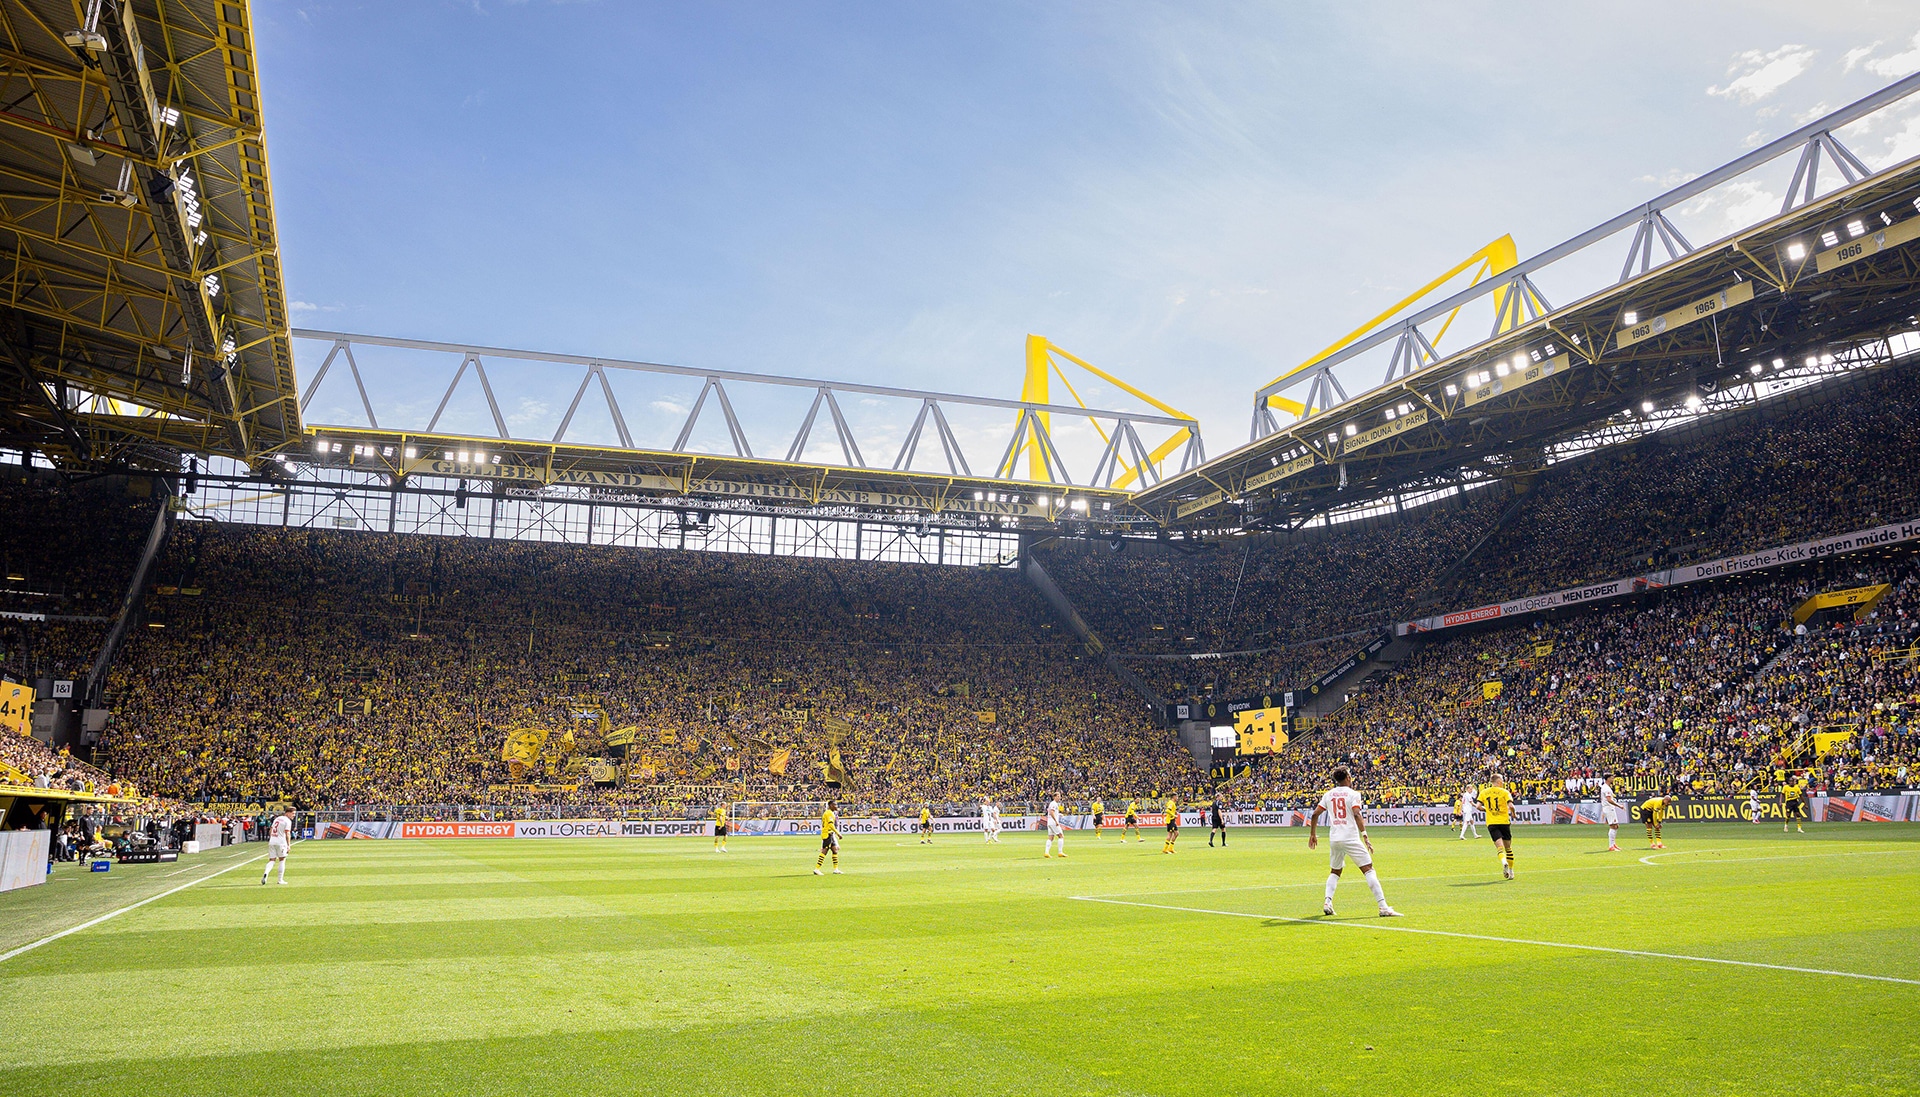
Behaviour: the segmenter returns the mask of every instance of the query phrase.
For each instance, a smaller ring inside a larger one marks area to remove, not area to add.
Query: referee
[[[1210,808],[1210,821],[1209,848],[1213,847],[1215,833],[1220,838],[1220,845],[1223,849],[1227,842],[1226,826],[1221,799],[1216,797]]]

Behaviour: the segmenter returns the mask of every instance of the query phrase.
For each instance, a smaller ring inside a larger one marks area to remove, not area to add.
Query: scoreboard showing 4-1
[[[0,684],[0,729],[23,735],[30,734],[32,712],[36,693],[31,687],[16,683],[5,682]]]

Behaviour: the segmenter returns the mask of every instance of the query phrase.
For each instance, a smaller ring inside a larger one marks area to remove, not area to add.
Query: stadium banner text
[[[1920,520],[1907,520],[1835,536],[1785,545],[1751,554],[1730,557],[1556,591],[1505,602],[1456,611],[1402,623],[1395,628],[1400,635],[1430,632],[1587,603],[1604,601],[1668,587],[1751,572],[1920,539]]]
[[[898,493],[816,487],[796,484],[708,478],[684,478],[645,473],[629,473],[490,462],[463,462],[425,457],[401,463],[401,475],[428,475],[451,478],[499,480],[540,490],[550,486],[590,487],[671,496],[704,496],[753,499],[810,506],[869,506],[915,511],[1052,518],[1064,507],[1064,502],[1019,503],[973,499],[970,494],[956,490],[931,497],[908,491]],[[1034,498],[1046,500],[1064,499],[1064,496],[1041,495]]]
[[[338,821],[321,824],[313,836],[322,839],[573,838],[710,837],[714,829],[711,820],[626,821],[624,820],[537,820],[445,822]],[[1827,822],[1920,822],[1920,790],[1901,793],[1855,793],[1808,797],[1808,818]],[[1553,802],[1513,804],[1510,818],[1515,825],[1602,824],[1598,802]],[[1748,821],[1751,802],[1739,796],[1672,800],[1665,817],[1668,822]],[[1368,826],[1457,826],[1460,818],[1454,805],[1417,805],[1367,808],[1364,813]],[[729,826],[732,835],[818,836],[819,819],[731,819]],[[1222,812],[1227,827],[1305,827],[1311,809],[1289,808],[1265,811],[1235,810]],[[845,835],[907,835],[919,832],[917,816],[839,818],[837,827]],[[980,834],[983,828],[980,816],[933,818],[935,834]],[[1007,815],[1000,819],[1002,831],[1044,830],[1044,815]],[[1758,800],[1761,821],[1779,821],[1786,817],[1778,796],[1764,793]],[[1138,812],[1137,825],[1145,830],[1165,826],[1164,812]],[[1181,827],[1206,827],[1210,821],[1206,812],[1181,811]],[[1125,811],[1109,811],[1102,816],[1101,830],[1124,828]],[[1094,825],[1091,814],[1066,815],[1068,828],[1085,831]],[[1637,805],[1628,801],[1621,825],[1638,821]]]

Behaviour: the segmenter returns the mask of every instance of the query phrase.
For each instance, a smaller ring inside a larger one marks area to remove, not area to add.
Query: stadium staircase
[[[1348,695],[1368,680],[1387,674],[1411,657],[1419,649],[1416,640],[1397,635],[1389,645],[1325,688],[1317,695],[1296,706],[1295,713],[1296,739],[1315,730],[1320,722],[1346,707]]]
[[[172,488],[166,481],[156,479],[153,484],[159,505],[141,556],[134,570],[119,611],[105,637],[86,680],[82,701],[86,709],[98,708],[112,664],[131,625],[141,612],[143,596],[154,566],[171,533],[173,510]]]
[[[1023,550],[1019,558],[1020,571],[1082,642],[1088,654],[1100,658],[1108,671],[1117,679],[1142,698],[1151,709],[1157,723],[1163,719],[1167,701],[1134,672],[1119,661],[1104,641],[1093,631],[1033,553]]]

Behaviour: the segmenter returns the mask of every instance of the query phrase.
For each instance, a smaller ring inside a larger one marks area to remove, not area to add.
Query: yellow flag
[[[792,752],[790,748],[775,751],[768,763],[768,772],[778,776],[785,776]]]

